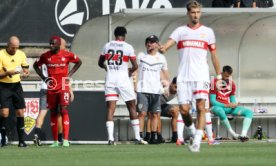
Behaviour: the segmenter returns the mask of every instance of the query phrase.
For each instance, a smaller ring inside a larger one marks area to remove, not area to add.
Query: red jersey
[[[211,83],[210,94],[214,94],[216,95],[216,99],[217,101],[225,104],[229,104],[230,102],[230,97],[231,95],[235,95],[236,87],[234,82],[230,80],[229,81],[228,83],[222,79],[223,83],[217,83],[217,79],[215,79],[211,81]]]
[[[79,62],[79,57],[74,54],[70,52],[64,50],[60,50],[58,53],[54,54],[50,51],[47,52],[41,55],[37,63],[38,63],[38,66],[40,66],[44,63],[47,67],[48,73],[48,77],[51,77],[53,80],[54,81],[50,84],[48,84],[48,90],[52,91],[53,92],[59,92],[60,90],[64,90],[62,86],[62,85],[64,82],[66,77],[68,77],[69,68],[69,64],[70,62],[75,63]]]

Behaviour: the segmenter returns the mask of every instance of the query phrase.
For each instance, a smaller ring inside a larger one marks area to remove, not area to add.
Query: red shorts
[[[63,106],[68,106],[70,102],[70,94],[69,90],[63,90],[59,92],[55,92],[47,91],[47,108],[49,109],[53,109],[57,108],[58,105]]]

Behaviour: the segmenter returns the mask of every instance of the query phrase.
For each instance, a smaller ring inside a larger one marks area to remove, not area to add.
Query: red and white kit
[[[177,47],[179,54],[179,63],[177,80],[178,92],[178,99],[180,104],[184,104],[192,102],[193,99],[208,99],[208,95],[210,78],[209,69],[207,61],[207,53],[208,49],[211,51],[215,50],[215,37],[214,33],[212,29],[202,25],[194,29],[189,27],[187,24],[183,26],[179,27],[171,34],[170,38],[177,43]]]
[[[105,80],[105,93],[106,101],[117,100],[118,100],[119,94],[120,94],[124,101],[128,101],[133,100],[136,98],[134,91],[133,85],[130,80],[129,76],[128,71],[129,60],[131,59],[135,60],[136,58],[133,47],[129,44],[124,41],[115,40],[117,41],[112,41],[106,44],[103,49],[101,53],[101,56],[105,56],[107,69],[107,72]]]

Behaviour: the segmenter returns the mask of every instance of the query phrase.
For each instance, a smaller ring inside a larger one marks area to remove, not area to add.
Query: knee
[[[170,111],[170,113],[173,119],[174,118],[178,118],[179,112],[179,111],[177,108],[176,110],[174,106]]]
[[[219,116],[220,119],[223,120],[227,118],[227,117],[223,108],[221,107],[215,106],[212,108],[212,112],[216,115]]]
[[[253,116],[253,111],[251,111],[251,110],[246,108],[244,111],[244,117],[248,118],[252,118]]]

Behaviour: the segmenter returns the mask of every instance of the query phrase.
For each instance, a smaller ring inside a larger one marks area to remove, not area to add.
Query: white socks
[[[211,113],[209,112],[208,111],[205,115],[206,123],[205,128],[208,139],[209,140],[213,140],[212,124],[211,117]]]
[[[181,113],[179,113],[177,123],[177,134],[178,138],[180,141],[184,141],[183,133],[184,131],[184,121],[183,121]]]
[[[114,141],[114,135],[113,137],[114,131],[114,122],[112,121],[106,121],[106,125],[108,134],[108,140]]]
[[[139,142],[141,140],[140,133],[139,134],[140,130],[139,119],[133,119],[135,120],[131,120],[131,124],[135,135],[135,140],[136,138]]]

